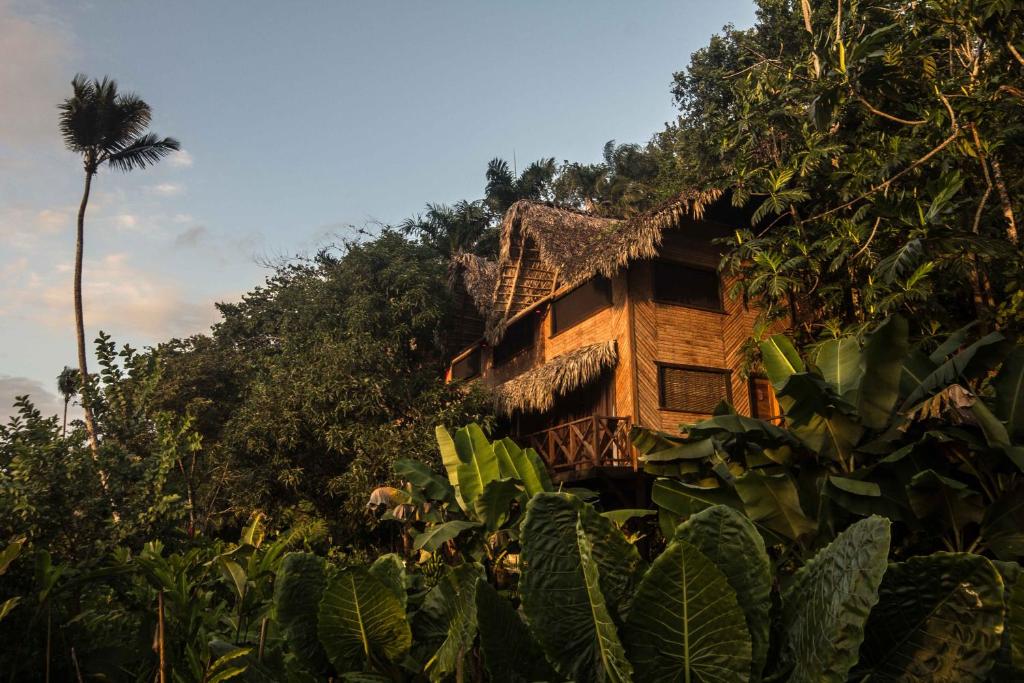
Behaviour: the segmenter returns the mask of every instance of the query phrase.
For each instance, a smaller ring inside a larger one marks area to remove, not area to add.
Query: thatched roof
[[[580,284],[597,275],[611,276],[632,261],[656,256],[665,230],[677,227],[684,216],[701,219],[706,207],[723,196],[719,189],[684,193],[648,212],[627,220],[604,218],[578,211],[524,200],[515,203],[505,213],[502,224],[499,258],[496,263],[469,256],[460,256],[456,266],[486,322],[485,335],[491,343],[499,342],[510,321],[549,298],[555,291]]]
[[[482,312],[487,310],[494,292],[498,276],[498,263],[470,253],[458,252],[452,256],[449,268],[449,280],[453,288],[460,282],[477,307]]]
[[[494,400],[496,410],[499,414],[510,415],[514,412],[544,412],[553,407],[556,398],[583,387],[596,380],[602,372],[614,366],[617,362],[616,342],[612,340],[582,347],[554,358],[543,365],[528,371],[496,387]]]

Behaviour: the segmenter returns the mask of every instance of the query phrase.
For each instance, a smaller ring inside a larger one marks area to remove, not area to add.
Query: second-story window
[[[661,409],[699,414],[712,414],[720,401],[731,399],[730,373],[726,370],[664,364],[658,366],[660,403]]]
[[[501,365],[520,353],[530,348],[535,342],[537,322],[535,314],[531,312],[509,326],[502,339],[493,349],[493,365]]]
[[[552,335],[557,334],[581,322],[600,310],[612,305],[611,284],[610,279],[600,276],[590,280],[557,299],[552,305]]]
[[[481,352],[478,347],[464,356],[459,360],[452,364],[452,369],[451,376],[453,380],[463,380],[472,378],[480,374],[481,366]]]
[[[653,269],[653,294],[656,301],[715,311],[719,312],[723,311],[719,274],[715,270],[669,261],[655,261]]]

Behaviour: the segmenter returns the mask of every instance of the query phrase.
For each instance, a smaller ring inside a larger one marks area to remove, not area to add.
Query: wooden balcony
[[[631,443],[630,434],[632,425],[630,417],[600,416],[596,415],[560,424],[522,437],[523,444],[533,447],[545,462],[554,479],[562,481],[580,479],[596,474],[596,470],[608,468],[637,471],[636,455]]]

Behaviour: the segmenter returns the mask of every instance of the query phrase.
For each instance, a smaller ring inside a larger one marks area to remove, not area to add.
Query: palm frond
[[[156,134],[148,133],[138,137],[118,151],[108,155],[102,160],[115,169],[125,172],[155,164],[162,158],[181,148],[178,141],[172,138],[166,138],[160,139]]]

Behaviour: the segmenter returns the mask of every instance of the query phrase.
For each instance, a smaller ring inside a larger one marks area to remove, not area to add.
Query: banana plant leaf
[[[487,482],[481,494],[474,500],[474,509],[476,518],[482,522],[487,530],[496,531],[508,520],[512,501],[523,498],[523,492],[517,479],[497,479]]]
[[[860,342],[853,335],[825,341],[817,347],[813,361],[827,383],[831,385],[839,397],[849,402],[855,402],[864,372]]]
[[[459,488],[466,506],[465,512],[472,513],[476,499],[481,495],[487,483],[500,478],[499,465],[492,446],[478,425],[472,424],[457,431],[453,439],[461,462],[456,466]]]
[[[624,638],[639,681],[715,681],[740,683],[751,679],[751,640],[743,613],[725,575],[708,557],[685,540],[673,540],[654,562],[639,586],[632,611],[624,629]]]
[[[662,508],[667,510],[676,516],[685,518],[708,507],[715,505],[725,505],[743,511],[743,504],[736,492],[723,486],[709,487],[696,486],[672,479],[658,479],[652,486],[652,502]]]
[[[636,571],[630,557],[620,550],[620,544],[601,549],[603,560],[600,567],[594,541],[585,528],[581,513],[585,504],[568,494],[542,493],[530,500],[522,529],[522,556],[523,570],[520,586],[523,607],[534,635],[550,661],[561,675],[576,681],[630,681],[632,676],[632,668],[624,652],[608,602],[602,588],[602,573],[606,585],[628,585]],[[622,534],[595,512],[588,521],[601,520],[615,533]]]
[[[702,553],[722,571],[729,585],[737,595],[739,606],[743,613],[751,642],[750,681],[760,681],[768,655],[770,620],[770,595],[772,584],[771,563],[766,551],[764,540],[753,525],[742,514],[727,506],[715,506],[695,514],[675,531],[674,539],[685,541]]]
[[[1013,487],[1005,491],[990,505],[986,508],[984,517],[981,523],[981,536],[986,546],[1001,560],[1011,560],[1024,556],[1024,483],[1018,480]]]
[[[552,491],[553,487],[546,467],[536,452],[532,448],[522,449],[509,438],[505,438],[493,444],[494,452],[499,464],[499,473],[502,478],[513,478],[522,482],[529,498],[542,491]]]
[[[868,677],[872,680],[916,680],[940,683],[984,681],[994,661],[993,655],[1000,646],[1004,627],[1002,580],[991,562],[981,556],[965,553],[936,553],[929,556],[916,557],[889,567],[879,591],[880,599],[871,614],[858,665],[853,673],[854,679]]]
[[[903,364],[909,350],[908,336],[909,328],[907,321],[898,315],[888,319],[869,336],[864,346],[862,358],[864,369],[857,394],[857,405],[861,423],[871,429],[882,430],[890,421],[895,405],[898,400]]]
[[[867,617],[878,600],[878,587],[886,570],[890,539],[889,520],[874,516],[851,525],[796,573],[782,597],[782,626],[785,640],[782,658],[785,666],[792,668],[789,680],[845,683],[849,671],[857,661],[857,653],[864,636]]]
[[[790,540],[795,540],[816,531],[817,525],[803,511],[796,486],[788,474],[766,474],[756,470],[751,470],[735,480],[736,491],[743,502],[743,507],[750,520]]]
[[[325,587],[319,608],[318,627],[319,638],[330,661],[339,672],[359,671],[401,659],[411,646],[411,629],[399,598],[383,583],[362,567],[349,567],[336,574]]]
[[[960,530],[970,523],[980,523],[984,512],[981,496],[962,482],[941,475],[931,469],[915,474],[907,488],[908,497],[911,508],[919,519],[932,521],[942,529]]]
[[[413,544],[414,549],[429,552],[434,552],[446,542],[455,538],[466,530],[481,527],[481,523],[461,520],[455,520],[431,526],[415,537]]]
[[[423,491],[424,496],[428,499],[443,502],[455,502],[454,489],[446,479],[433,471],[426,464],[413,460],[404,458],[396,460],[393,466],[395,473],[403,479],[409,482],[415,487]]]
[[[951,384],[981,376],[1001,361],[1011,351],[1011,345],[1001,333],[993,332],[980,339],[958,353],[922,378],[915,385],[913,381],[907,382],[908,374],[904,372],[903,392],[907,394],[900,411],[905,411],[925,398]]]

